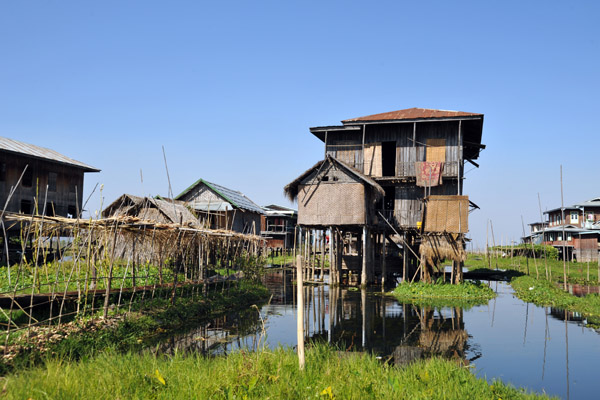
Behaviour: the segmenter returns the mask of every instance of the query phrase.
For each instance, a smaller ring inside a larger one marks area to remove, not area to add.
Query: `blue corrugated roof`
[[[202,184],[206,185],[208,187],[214,192],[225,200],[232,204],[234,207],[262,214],[264,213],[262,208],[253,202],[241,192],[227,188],[223,186],[206,181],[201,178],[175,198],[179,199],[193,189]]]

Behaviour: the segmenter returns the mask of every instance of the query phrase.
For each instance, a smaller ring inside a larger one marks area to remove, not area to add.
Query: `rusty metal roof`
[[[86,172],[99,172],[100,170],[81,162],[65,156],[53,150],[7,138],[3,137],[0,137],[0,150],[17,154],[21,154],[35,158],[64,164],[83,169]]]
[[[342,123],[346,124],[356,122],[388,121],[405,120],[436,119],[456,118],[465,117],[482,117],[484,114],[473,113],[458,111],[442,110],[418,108],[410,108],[401,110],[376,114],[355,118],[343,120]]]

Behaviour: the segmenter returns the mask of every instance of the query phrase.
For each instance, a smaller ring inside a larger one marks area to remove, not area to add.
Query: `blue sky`
[[[485,114],[483,141],[487,146],[479,160],[481,168],[467,172],[465,191],[482,209],[471,214],[470,226],[475,246],[484,246],[486,221],[493,220],[496,242],[518,239],[522,232],[521,214],[527,223],[539,219],[538,192],[544,209],[560,206],[560,164],[563,168],[566,205],[600,195],[597,173],[598,146],[597,129],[600,58],[599,2],[569,2],[465,2],[231,1],[227,2],[171,1],[20,1],[0,4],[0,135],[47,147],[102,169],[102,173],[86,175],[86,198],[97,182],[103,184],[104,205],[123,194],[167,194],[168,186],[161,149],[165,147],[173,191],[176,195],[200,177],[241,191],[260,204],[288,204],[282,195],[283,187],[323,156],[322,143],[308,132],[308,127],[338,123],[342,119],[412,107],[458,110]],[[87,207],[92,211],[100,207],[100,193],[95,193]]]

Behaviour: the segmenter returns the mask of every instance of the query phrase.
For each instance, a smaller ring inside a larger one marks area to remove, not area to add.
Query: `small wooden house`
[[[8,199],[6,211],[11,212],[29,214],[33,213],[69,217],[75,217],[82,212],[82,207],[84,176],[85,172],[99,172],[100,170],[49,149],[11,139],[0,137],[0,203],[3,207]]]
[[[284,250],[293,248],[294,242],[294,233],[297,223],[298,212],[293,209],[273,204],[263,207],[264,214],[261,219],[261,234],[266,240],[266,244],[267,248]]]
[[[198,216],[202,223],[213,229],[224,229],[231,230],[236,232],[260,235],[261,224],[262,208],[240,192],[200,179],[174,198],[186,203]]]
[[[331,155],[327,155],[325,160],[319,162],[283,189],[290,199],[298,201],[298,224],[317,229],[327,228],[331,226],[355,227],[359,230],[366,225],[373,225],[378,221],[374,211],[376,202],[385,195],[383,188],[373,180],[359,171],[341,162]]]

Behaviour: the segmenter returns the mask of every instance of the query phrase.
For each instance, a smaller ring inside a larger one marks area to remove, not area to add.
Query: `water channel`
[[[475,374],[488,380],[498,379],[515,386],[568,399],[595,398],[600,391],[600,332],[586,326],[586,321],[576,315],[555,309],[539,307],[516,299],[509,284],[501,282],[489,282],[499,296],[485,305],[464,309],[457,307],[424,307],[400,303],[391,297],[372,291],[338,288],[331,289],[326,285],[305,287],[305,330],[307,338],[329,342],[351,351],[368,351],[387,361],[401,364],[416,356],[440,355],[463,359],[471,364]],[[226,354],[239,348],[255,349],[261,347],[296,346],[296,321],[295,286],[291,285],[291,272],[276,271],[269,274],[265,282],[273,294],[271,301],[260,309],[251,309],[241,314],[232,314],[190,330],[185,334],[171,337],[158,347],[158,351],[169,352],[175,349],[213,354]]]

